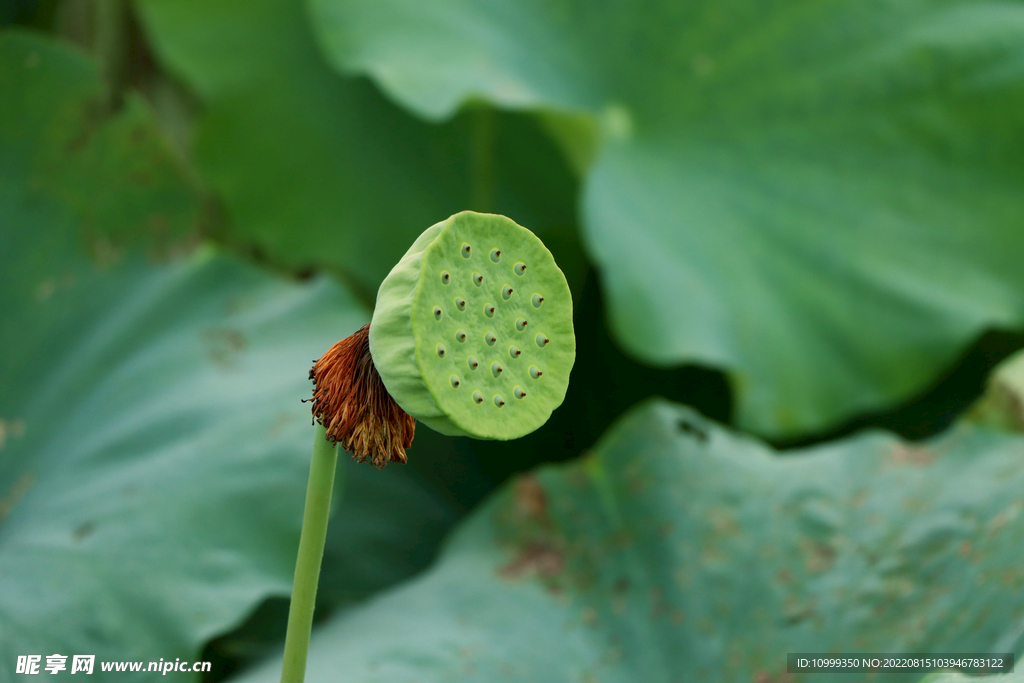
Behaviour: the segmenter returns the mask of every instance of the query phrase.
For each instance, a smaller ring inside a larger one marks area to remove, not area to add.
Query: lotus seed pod
[[[575,354],[571,296],[564,276],[546,247],[533,233],[502,216],[466,211],[428,228],[414,243],[380,286],[369,332],[369,349],[375,366],[389,394],[406,413],[441,433],[507,441],[528,434],[544,424],[564,399]]]

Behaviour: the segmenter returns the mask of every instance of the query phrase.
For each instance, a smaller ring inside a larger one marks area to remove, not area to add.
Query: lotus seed
[[[544,348],[548,344],[550,340],[546,336],[542,334],[538,334],[535,339],[538,346]]]
[[[500,216],[463,212],[427,229],[382,284],[368,335],[371,354],[385,387],[405,413],[424,425],[446,434],[503,440],[517,438],[542,425],[563,400],[576,353],[572,329],[572,302],[565,278],[542,243],[529,231]],[[496,398],[511,405],[507,409],[484,410],[481,406]],[[525,403],[526,385],[533,380],[530,403]],[[545,345],[542,329],[550,331],[552,343]]]
[[[499,408],[504,407],[505,403],[503,399],[500,395],[495,395],[493,401],[494,399],[494,404]]]

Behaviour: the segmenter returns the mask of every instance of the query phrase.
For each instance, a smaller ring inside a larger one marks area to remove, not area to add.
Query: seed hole
[[[514,388],[514,395],[517,399],[521,399],[525,397],[526,393],[519,385]]]
[[[439,307],[434,307],[433,312],[436,321],[440,321],[442,319],[443,315],[442,309]]]
[[[521,262],[514,265],[514,270],[515,274],[519,276],[523,275],[526,269],[526,265]]]
[[[487,332],[484,336],[484,340],[489,346],[493,346],[497,340],[496,336],[491,332]]]
[[[513,358],[517,358],[520,357],[521,353],[520,349],[512,345],[509,349],[510,356]]]
[[[509,300],[511,298],[513,291],[512,287],[506,284],[502,289],[502,295],[505,300]]]
[[[535,308],[540,308],[540,307],[544,300],[544,298],[538,294],[534,294],[532,297],[532,303]]]
[[[444,285],[448,285],[450,282],[451,276],[450,278],[450,273],[444,270],[441,274],[441,281]]]
[[[483,279],[483,275],[475,271],[472,276],[473,281],[475,285],[479,287],[482,286]]]
[[[471,246],[467,243],[463,243],[461,250],[462,256],[467,259],[471,257],[472,250]]]
[[[490,258],[492,262],[497,263],[500,261],[501,251],[497,249],[493,249],[490,254]]]
[[[458,388],[461,383],[459,377],[456,375],[450,375],[450,383],[453,388]]]
[[[502,366],[497,362],[493,362],[491,368],[491,370],[494,377],[499,377],[503,371]]]
[[[493,318],[495,314],[495,308],[493,304],[487,303],[484,307],[484,311],[485,315],[489,318]]]
[[[436,350],[437,350],[437,354],[439,358],[444,358],[446,353],[446,349],[444,345],[442,344],[438,344]]]
[[[536,343],[539,347],[543,348],[551,341],[543,334],[537,334],[535,338]]]
[[[516,322],[516,327],[519,332],[523,331],[526,327],[528,323],[526,319],[520,318]]]
[[[474,356],[468,356],[467,363],[471,371],[475,370],[479,367],[479,363],[478,359]]]
[[[466,307],[466,301],[461,298],[456,298],[455,301],[456,306],[459,311],[465,311]]]
[[[475,403],[480,404],[482,403],[484,399],[482,393],[479,391],[473,391],[472,398]]]
[[[531,378],[536,379],[540,378],[544,373],[536,366],[530,366],[529,371]]]
[[[456,341],[461,343],[465,342],[467,335],[465,331],[461,329],[456,331],[455,336]]]
[[[499,408],[504,407],[505,403],[503,399],[500,395],[495,395],[493,400],[495,405]]]

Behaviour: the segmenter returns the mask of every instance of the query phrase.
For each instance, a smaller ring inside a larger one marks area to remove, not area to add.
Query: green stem
[[[127,46],[128,10],[124,0],[95,0],[93,23],[94,28],[93,41],[93,49],[101,68],[105,90],[105,104],[110,112],[116,108],[125,75],[127,58]]]
[[[326,439],[326,429],[321,425],[317,425],[314,441],[309,479],[286,635],[281,683],[302,683],[305,672],[319,575],[324,549],[337,460],[337,448]]]
[[[494,190],[495,180],[494,163],[495,111],[485,104],[478,104],[471,112],[472,168],[471,209],[480,212],[494,212]]]

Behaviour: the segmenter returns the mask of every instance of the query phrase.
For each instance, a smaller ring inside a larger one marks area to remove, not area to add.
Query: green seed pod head
[[[374,364],[389,393],[405,412],[443,434],[502,440],[516,439],[539,428],[563,401],[575,357],[571,296],[564,276],[546,247],[533,233],[503,216],[465,211],[429,228],[418,238],[380,286],[369,332],[369,345]]]

